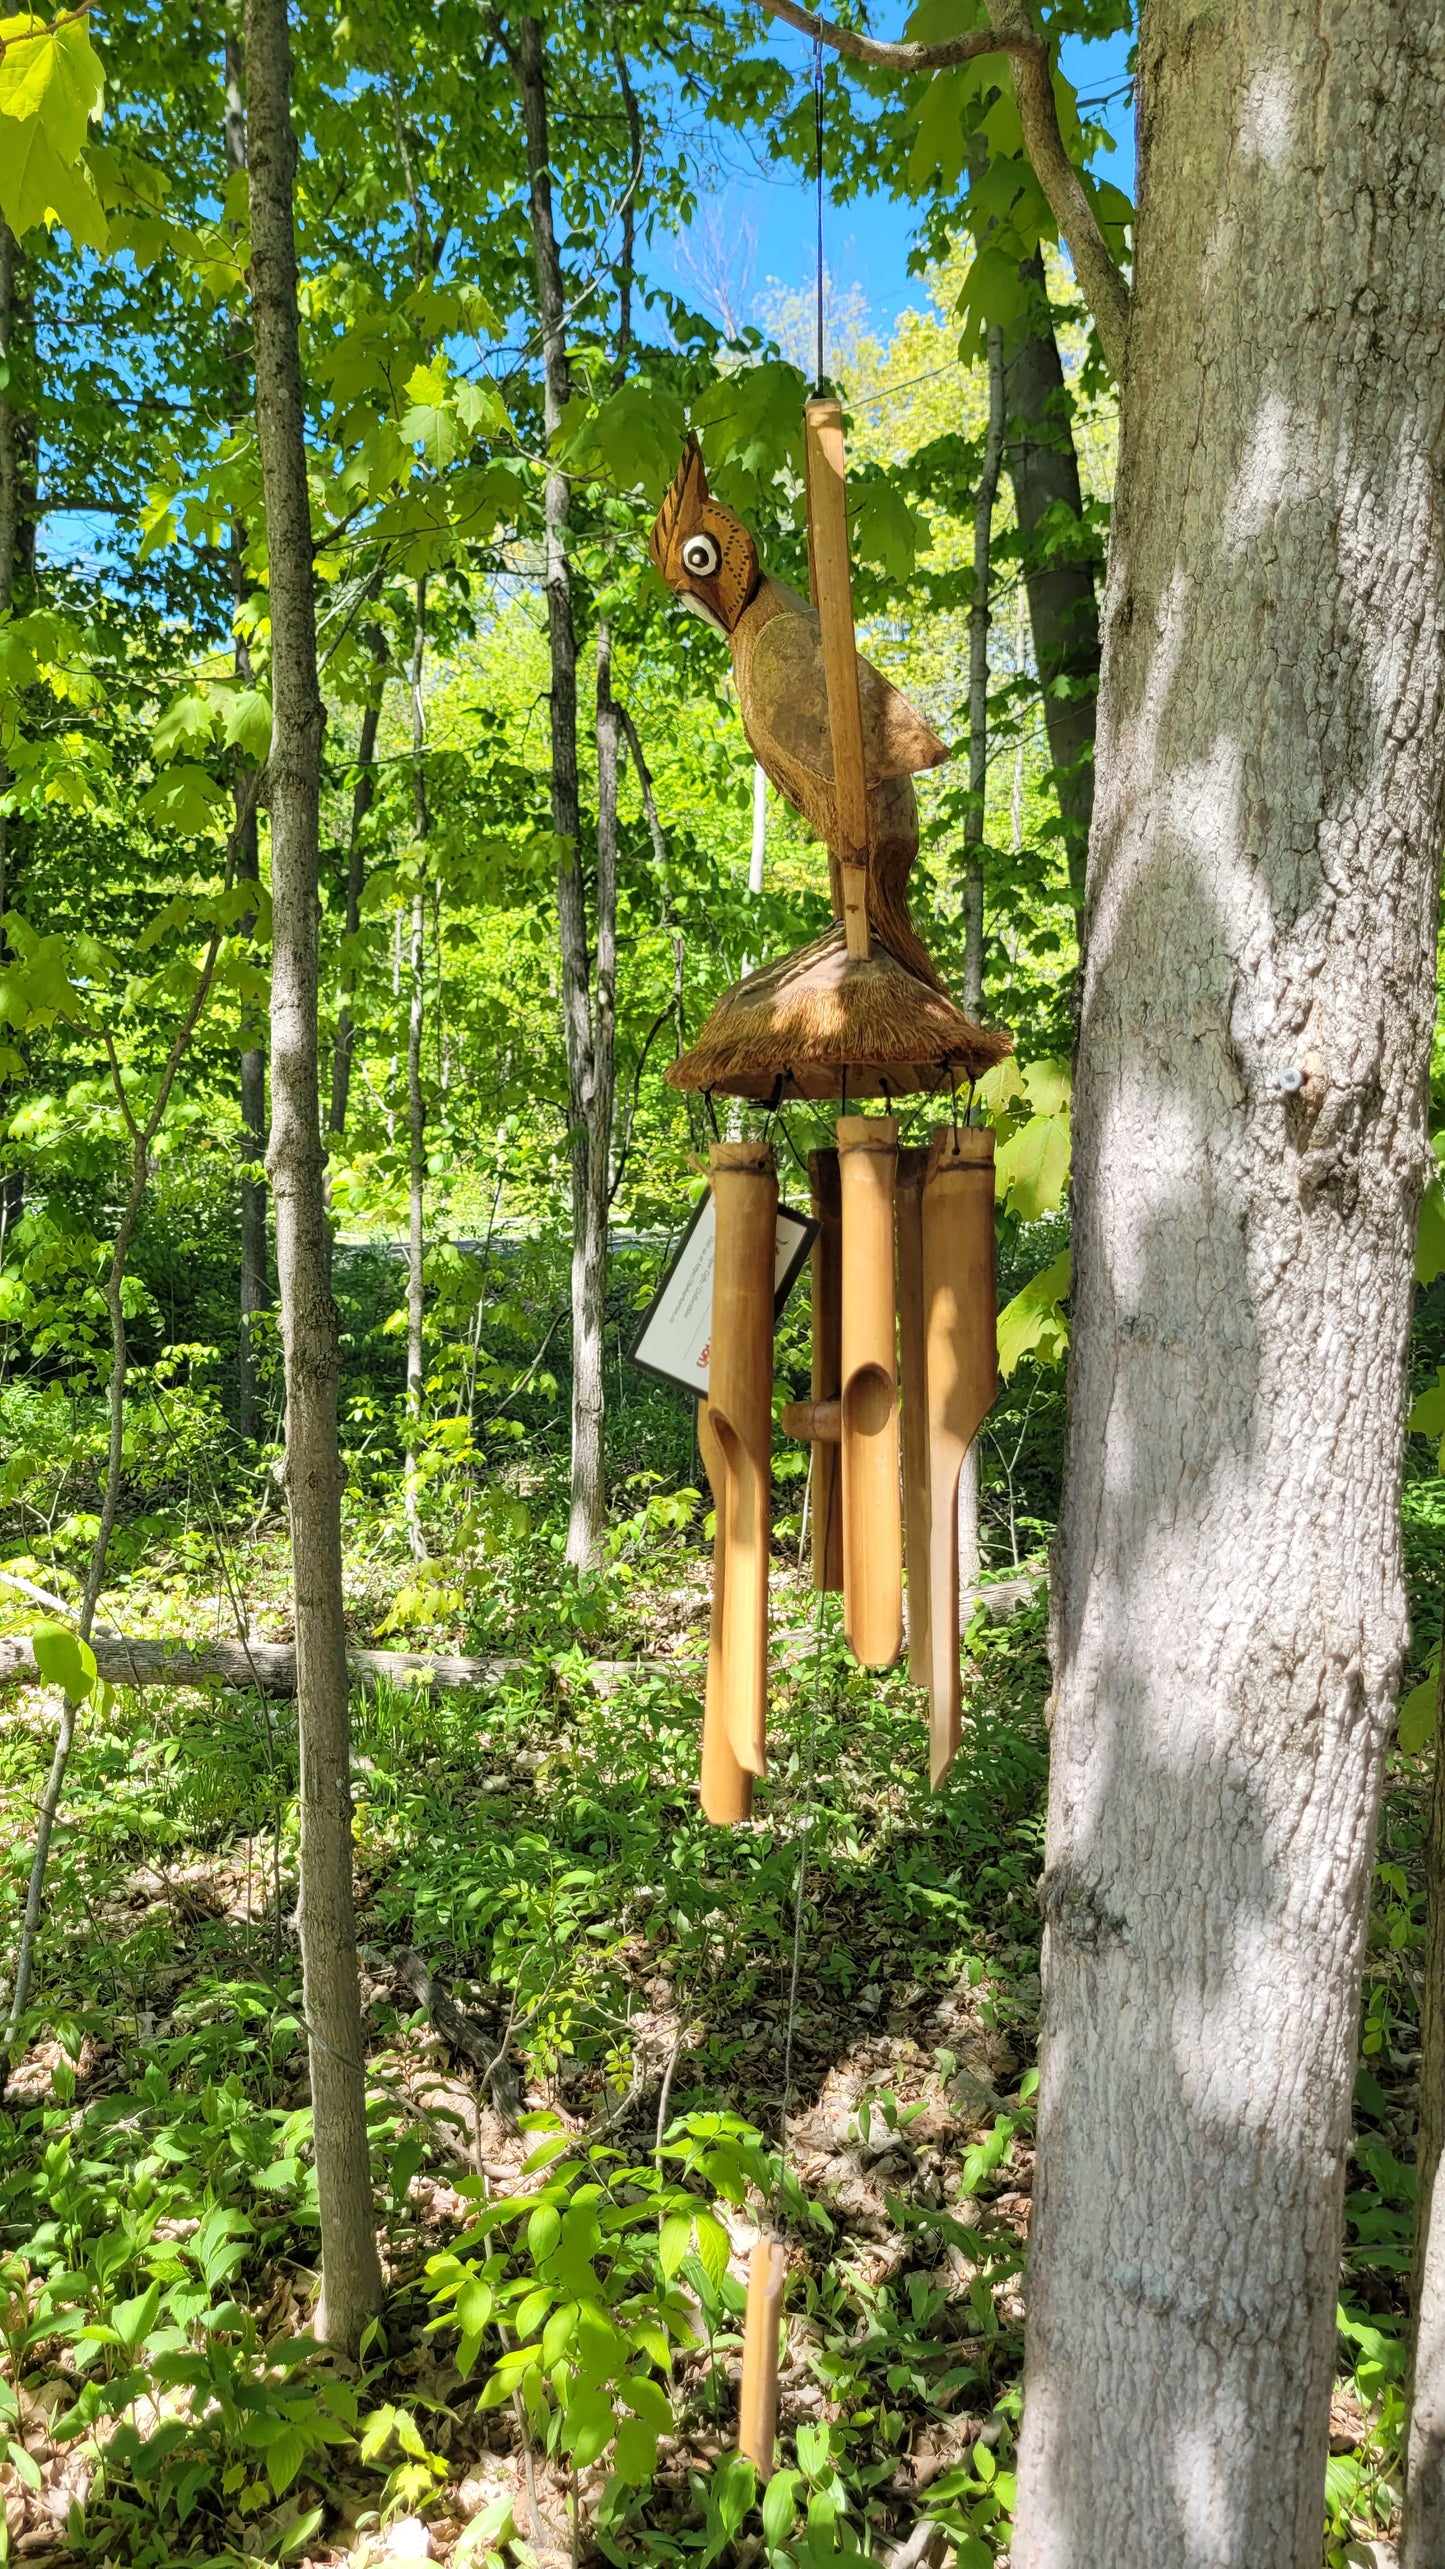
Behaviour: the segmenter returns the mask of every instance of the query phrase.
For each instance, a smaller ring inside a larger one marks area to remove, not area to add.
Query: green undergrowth
[[[377,2214],[390,2295],[358,2366],[339,2365],[309,2338],[318,2243],[296,1943],[296,1734],[293,1708],[238,1694],[127,1692],[85,1720],[55,1841],[37,2002],[0,2121],[0,2429],[6,2540],[31,2555],[115,2565],[383,2558],[389,2523],[421,2521],[437,2558],[522,2569],[573,2548],[584,2558],[811,2569],[859,2555],[881,2561],[925,2511],[947,2528],[960,2569],[1006,2555],[1019,2403],[1046,1752],[1043,1606],[974,1630],[964,1749],[941,1795],[928,1794],[921,1700],[901,1679],[863,1677],[800,1585],[781,1599],[769,1771],[745,1828],[709,1829],[695,1803],[700,1702],[689,1676],[625,1675],[600,1696],[576,1642],[490,1694],[384,1687],[355,1702],[355,1844]],[[1422,1761],[1397,1757],[1386,1802],[1363,2022],[1326,2544],[1336,2569],[1395,2512],[1417,2043]],[[732,2450],[747,2254],[764,2221],[776,2221],[788,2255],[779,2470],[765,2491]],[[13,1937],[53,1709],[35,1693],[12,1696],[0,1736],[4,1901]],[[414,1949],[495,2047],[493,2082],[442,2053],[398,1965]]]

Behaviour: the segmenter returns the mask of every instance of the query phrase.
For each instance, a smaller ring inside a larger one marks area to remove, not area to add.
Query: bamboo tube
[[[841,1333],[841,1469],[845,1636],[861,1665],[883,1667],[896,1663],[902,1643],[902,1549],[897,1392],[897,1320],[894,1255],[897,1118],[844,1117],[837,1121],[842,1225]]]
[[[715,1523],[707,1669],[701,1749],[700,1800],[705,1818],[716,1824],[735,1824],[751,1818],[752,1776],[734,1757],[725,1722],[722,1689],[723,1645],[723,1606],[726,1578],[725,1464],[712,1422],[709,1401],[698,1404],[698,1443],[714,1501]]]
[[[927,1417],[930,1497],[930,1774],[935,1789],[960,1744],[961,1706],[957,1500],[963,1458],[997,1394],[993,1136],[992,1129],[938,1127],[934,1133],[922,1195],[923,1290],[926,1320]]]
[[[746,2306],[739,2405],[738,2451],[753,2461],[762,2479],[768,2479],[774,2467],[779,2363],[779,2335],[785,2266],[783,2246],[775,2238],[759,2238],[751,2254]]]
[[[870,950],[867,898],[868,803],[848,545],[844,443],[841,406],[832,399],[810,401],[805,408],[807,482],[811,574],[820,621],[832,756],[836,846],[829,851],[839,864],[848,957],[866,958]]]
[[[924,1148],[903,1148],[898,1152],[896,1204],[903,1502],[907,1595],[908,1676],[920,1687],[929,1683],[929,1583],[930,1553],[927,1395],[923,1282],[922,1187],[929,1154]]]
[[[773,1151],[762,1143],[714,1143],[709,1156],[715,1211],[715,1247],[708,1408],[721,1476],[718,1510],[724,1564],[714,1739],[719,1720],[735,1762],[753,1776],[765,1773],[775,1247],[778,1191]]]
[[[825,1148],[808,1154],[811,1211],[819,1226],[811,1254],[812,1296],[811,1388],[815,1404],[838,1401],[841,1389],[841,1216],[837,1151]],[[814,1590],[839,1593],[843,1585],[840,1465],[837,1440],[814,1438],[812,1456],[812,1561]]]

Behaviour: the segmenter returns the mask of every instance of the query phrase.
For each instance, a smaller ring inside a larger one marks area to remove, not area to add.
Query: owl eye
[[[696,577],[709,577],[718,570],[721,560],[721,550],[716,540],[709,534],[700,533],[689,536],[682,548],[681,558],[684,569]]]

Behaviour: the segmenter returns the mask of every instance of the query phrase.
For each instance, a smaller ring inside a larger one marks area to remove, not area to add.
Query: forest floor
[[[863,1678],[794,1572],[778,1572],[771,1768],[748,1826],[710,1830],[695,1804],[704,1597],[698,1552],[681,1542],[631,1587],[623,1620],[593,1647],[675,1663],[598,1695],[575,1639],[490,1694],[383,1688],[355,1702],[356,1879],[386,2313],[356,2367],[330,2360],[307,2337],[317,2253],[297,1947],[295,1710],[239,1693],[126,1689],[84,1719],[57,1830],[31,2035],[0,2114],[1,2497],[11,2557],[122,2563],[443,2559],[462,2569],[503,2562],[799,2563],[953,2555],[962,2569],[1007,2561],[1029,2197],[1047,1688],[1043,1601],[972,1631],[964,1748],[942,1792],[928,1794],[921,1700],[900,1677]],[[1366,2562],[1389,2529],[1399,2405],[1401,2275],[1409,2257],[1421,1769],[1399,1759],[1384,1818],[1366,2006],[1324,2558]],[[774,2216],[788,2245],[780,2471],[763,2510],[731,2453],[747,2254]],[[0,1713],[5,1899],[16,1917],[58,1700],[12,1688]],[[125,1628],[205,1639],[226,1613],[192,1561],[130,1584]],[[284,1565],[263,1540],[246,1565],[256,1633],[285,1637]],[[418,2000],[419,1960],[470,2020],[472,2060],[448,2045]],[[382,1575],[356,1562],[354,1638],[376,1638]],[[545,2369],[506,2354],[546,2324]],[[597,2340],[580,2351],[574,2312],[587,2304]]]

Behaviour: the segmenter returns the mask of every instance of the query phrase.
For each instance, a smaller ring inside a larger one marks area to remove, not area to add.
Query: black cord
[[[822,38],[814,39],[814,72],[816,233],[815,392],[821,397],[825,391],[824,368],[825,343],[824,330],[824,54]]]

